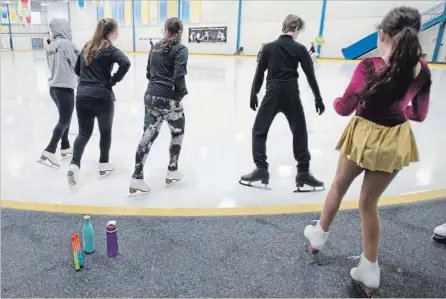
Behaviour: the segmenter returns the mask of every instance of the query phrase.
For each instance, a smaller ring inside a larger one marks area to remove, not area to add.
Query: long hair
[[[86,43],[83,50],[83,57],[86,65],[90,65],[97,54],[109,46],[112,43],[109,39],[110,34],[114,32],[118,29],[118,23],[113,19],[109,18],[105,18],[98,21],[95,31],[91,40]]]
[[[164,30],[165,36],[160,42],[160,47],[163,51],[164,52],[169,52],[172,46],[176,44],[181,42],[182,35],[183,31],[183,24],[181,20],[176,17],[172,17],[167,19],[164,26]]]
[[[415,77],[415,68],[421,57],[422,51],[418,35],[421,28],[421,16],[417,9],[406,7],[399,7],[391,10],[384,18],[378,28],[391,38],[393,45],[393,51],[386,66],[382,70],[375,72],[372,65],[368,69],[368,83],[360,95],[362,105],[368,106],[371,96],[390,95],[391,103],[384,103],[377,101],[372,102],[378,105],[387,104],[391,105],[402,98]]]

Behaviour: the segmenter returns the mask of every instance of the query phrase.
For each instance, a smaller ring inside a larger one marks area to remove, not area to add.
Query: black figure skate
[[[298,171],[298,173],[295,180],[297,189],[294,191],[295,193],[300,192],[308,192],[321,191],[325,190],[324,183],[320,181],[319,181],[308,171]]]
[[[269,173],[267,169],[256,168],[256,169],[249,174],[242,176],[239,182],[241,185],[258,188],[261,189],[270,190],[270,188],[268,188],[269,180]],[[265,186],[261,187],[263,186],[252,185],[251,183],[256,182],[258,181],[262,181],[260,182]]]

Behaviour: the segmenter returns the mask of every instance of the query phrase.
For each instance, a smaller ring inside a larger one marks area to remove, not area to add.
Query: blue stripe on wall
[[[181,18],[184,24],[185,23],[189,23],[190,21],[190,0],[181,0]]]
[[[119,24],[124,24],[125,22],[124,1],[125,0],[118,0],[117,3],[117,10],[118,18],[117,20]]]
[[[168,15],[167,0],[160,0],[159,3],[159,19],[160,23],[164,23],[167,18]]]
[[[115,0],[111,0],[113,1],[110,1],[112,16],[113,19],[118,20],[117,5],[117,1]]]
[[[105,17],[105,10],[103,6],[98,6],[97,9],[97,14],[98,20],[104,19]]]
[[[134,0],[134,15],[135,25],[141,25],[142,23],[142,13],[141,0]]]

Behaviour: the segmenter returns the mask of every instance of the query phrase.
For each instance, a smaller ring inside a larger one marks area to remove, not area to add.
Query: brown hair
[[[175,17],[171,17],[166,20],[164,27],[165,32],[165,36],[160,42],[160,47],[164,52],[168,52],[172,46],[176,44],[181,42],[181,40],[183,29],[183,24],[181,20],[179,18]]]
[[[90,65],[92,62],[94,57],[100,52],[106,48],[111,44],[111,41],[108,39],[110,34],[114,32],[118,29],[118,24],[114,19],[110,18],[106,18],[98,21],[97,26],[93,35],[92,39],[85,44],[83,51],[83,57],[86,65]]]
[[[305,28],[305,22],[300,17],[296,15],[290,14],[291,15],[287,15],[282,25],[282,32],[286,34],[286,33],[293,32],[299,32],[304,30]]]

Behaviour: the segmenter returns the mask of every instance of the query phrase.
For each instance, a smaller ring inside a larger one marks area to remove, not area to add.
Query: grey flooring
[[[81,230],[81,215],[57,214],[1,209],[1,297],[227,297],[362,297],[349,277],[349,269],[357,263],[348,257],[361,254],[361,244],[358,211],[341,212],[337,217],[329,243],[315,265],[304,250],[305,242],[303,235],[303,226],[319,215],[311,214],[265,216],[181,218],[161,217],[113,217],[118,223],[120,256],[116,258],[106,257],[104,225],[111,217],[93,217],[96,234],[97,248],[95,253],[86,257],[86,267],[80,272],[75,272],[72,260],[70,235]],[[431,241],[432,229],[446,220],[446,199],[424,203],[384,208],[380,211],[382,223],[382,237],[380,257],[382,285],[377,297],[446,297],[446,246]]]

